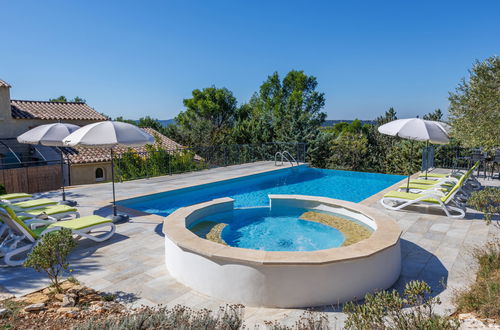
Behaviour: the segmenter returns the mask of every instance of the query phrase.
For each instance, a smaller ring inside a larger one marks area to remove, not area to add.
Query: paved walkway
[[[96,244],[83,239],[72,256],[71,265],[75,276],[83,283],[95,289],[112,293],[118,292],[121,298],[136,306],[161,304],[169,306],[181,304],[196,308],[216,309],[225,302],[202,295],[175,281],[169,274],[164,265],[164,241],[161,231],[161,217],[136,214],[131,221],[117,226],[117,234],[106,242]],[[451,219],[439,214],[423,213],[421,208],[416,211],[396,212],[383,209],[375,197],[361,202],[384,211],[394,217],[403,229],[402,244],[403,265],[401,277],[394,288],[401,288],[408,280],[419,279],[427,281],[444,303],[440,306],[440,312],[449,313],[454,309],[451,300],[454,290],[465,286],[473,280],[475,269],[471,253],[473,247],[481,245],[495,236],[500,237],[499,226],[486,226],[478,213],[469,212],[466,219]],[[123,199],[134,195],[149,194],[160,191],[232,178],[276,169],[272,162],[260,162],[204,171],[121,183],[117,184],[117,199]],[[46,286],[48,282],[43,276],[29,269],[0,267],[0,292],[22,295]],[[109,215],[110,183],[69,188],[69,195],[77,200],[83,216],[95,213],[105,216]],[[286,324],[292,325],[304,309],[283,309],[246,307],[245,312],[246,325],[262,324],[264,320],[281,320]],[[334,305],[314,309],[326,312],[332,323],[340,327],[346,317]],[[497,185],[499,180],[490,180],[482,183]],[[43,195],[56,198],[56,193],[48,193]],[[101,205],[97,211],[95,205]]]

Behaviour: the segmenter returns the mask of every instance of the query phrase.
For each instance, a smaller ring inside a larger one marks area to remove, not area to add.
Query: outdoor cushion
[[[0,200],[9,200],[21,198],[31,198],[32,196],[32,195],[24,193],[13,193],[9,194],[6,194],[0,195]]]
[[[80,230],[101,224],[107,223],[111,223],[113,221],[110,219],[95,215],[91,215],[93,216],[88,216],[72,220],[55,222],[47,226],[39,227],[35,229],[31,230],[36,236],[34,237],[38,238],[46,229],[58,227],[67,228],[73,230]]]
[[[39,206],[52,205],[56,204],[58,203],[54,201],[46,198],[41,198],[43,199],[37,199],[25,201],[17,203],[15,203],[12,205],[18,208],[31,208]]]
[[[411,189],[415,189],[426,190],[430,189],[437,188],[443,192],[448,190],[451,188],[442,187],[439,185],[434,185],[424,184],[414,183],[410,182],[409,187]],[[399,187],[402,189],[406,189],[408,185],[404,184]]]
[[[71,212],[76,212],[77,210],[76,208],[65,205],[64,205],[58,204],[60,205],[51,205],[35,209],[27,210],[22,212],[25,213],[30,214],[34,216],[37,216],[43,213],[44,213],[48,215],[54,215],[62,213]]]
[[[409,200],[415,200],[421,197],[425,196],[425,194],[410,193],[397,191],[392,191],[384,195],[384,197],[389,198],[395,198]],[[438,204],[439,203],[436,199],[432,198],[429,198],[421,200],[421,202],[425,202]],[[443,200],[444,196],[440,199]]]
[[[439,182],[435,180],[416,179],[412,179],[414,180],[410,180],[410,184],[419,184],[426,185],[430,186],[435,185],[439,183],[441,185],[451,186],[455,185],[453,183],[445,182]]]

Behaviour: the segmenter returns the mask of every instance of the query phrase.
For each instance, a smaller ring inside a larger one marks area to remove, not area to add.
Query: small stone
[[[69,295],[65,295],[63,298],[62,302],[61,307],[71,307],[75,306],[76,302],[75,298]]]
[[[1,318],[5,317],[8,313],[9,310],[6,308],[0,308],[0,318]]]
[[[80,309],[76,307],[62,307],[56,310],[57,313],[65,316],[71,318],[75,318],[79,315]]]
[[[35,303],[37,304],[32,304],[25,307],[24,310],[26,312],[32,312],[41,311],[45,309],[45,303]]]
[[[55,293],[54,298],[60,301],[63,301],[65,295],[60,293],[56,294]]]
[[[22,298],[23,301],[28,304],[34,304],[45,303],[50,300],[49,296],[40,292],[36,292],[27,295],[23,297]]]
[[[85,289],[85,287],[81,285],[76,285],[72,287],[67,290],[67,293],[78,293],[83,290]]]
[[[69,281],[64,281],[66,282],[63,282],[60,286],[62,290],[68,290],[73,287],[78,286],[78,285],[74,283]]]
[[[469,319],[470,318],[474,318],[474,314],[470,313],[463,313],[458,315],[459,320]]]

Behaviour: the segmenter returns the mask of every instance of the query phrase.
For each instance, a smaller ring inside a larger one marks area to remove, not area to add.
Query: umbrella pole
[[[409,187],[411,172],[411,167],[413,152],[413,140],[411,140],[410,158],[409,166],[408,171],[407,187],[406,190],[407,194],[409,191]]]
[[[110,149],[111,157],[111,167],[112,185],[113,203],[112,210],[113,208],[113,216],[117,216],[117,212],[115,194],[115,189],[114,170],[114,161],[113,152],[113,148]]]
[[[65,187],[64,170],[64,160],[63,153],[61,148],[59,148],[60,154],[61,173],[62,183],[62,201],[66,201]]]
[[[426,142],[426,149],[427,153],[426,166],[425,178],[427,181],[428,167],[428,161],[427,163],[428,157],[428,139]]]

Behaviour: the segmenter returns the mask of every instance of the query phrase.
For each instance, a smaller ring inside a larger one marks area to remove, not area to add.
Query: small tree
[[[470,199],[469,197],[468,203],[471,207],[479,211],[484,213],[484,219],[489,225],[494,217],[500,218],[500,187],[486,187],[485,189],[472,193]]]
[[[68,269],[69,265],[67,259],[72,249],[76,246],[76,242],[73,240],[72,233],[70,229],[63,228],[60,230],[48,233],[42,236],[41,240],[33,249],[24,263],[24,267],[32,267],[38,272],[46,272],[57,292],[61,291],[59,280],[64,271]]]
[[[449,97],[450,105],[449,110],[452,133],[465,147],[483,147],[490,149],[500,146],[500,136],[499,132],[500,122],[500,58],[496,56],[487,59],[481,62],[477,61],[470,72],[470,76],[468,80],[463,79],[457,88],[455,92],[451,92]]]

